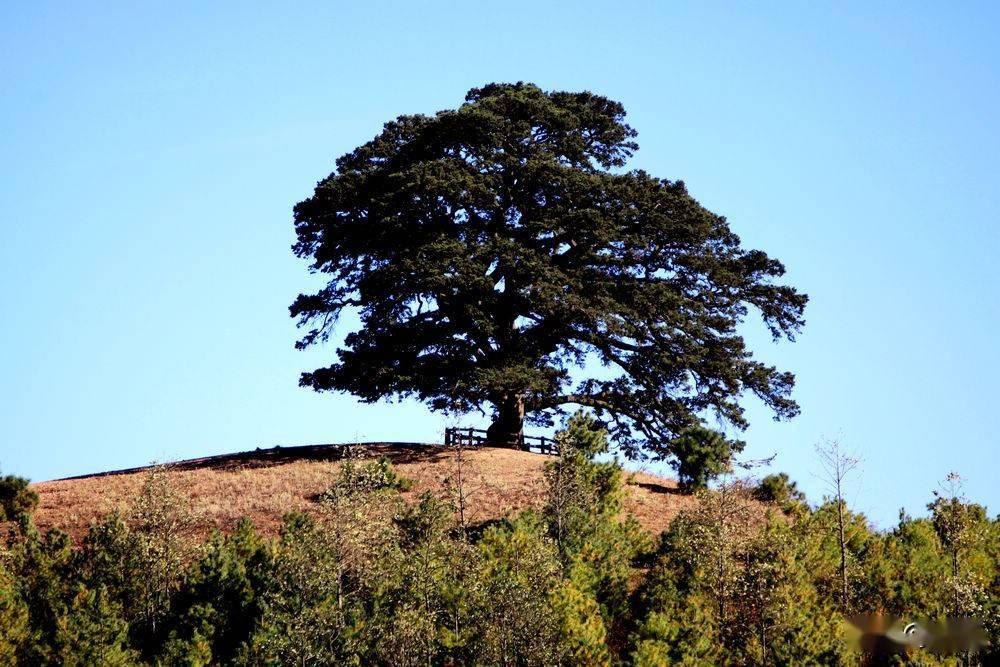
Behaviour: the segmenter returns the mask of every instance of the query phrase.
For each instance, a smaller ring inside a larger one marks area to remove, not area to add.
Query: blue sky
[[[995,418],[1000,357],[996,347],[1000,184],[1000,47],[994,36],[1000,12],[990,3],[464,3],[322,3],[95,3],[5,3],[0,17],[0,469],[39,480],[178,458],[286,444],[356,440],[435,440],[447,422],[418,405],[360,405],[350,396],[316,395],[297,387],[298,373],[328,361],[334,348],[295,352],[296,331],[285,310],[295,295],[315,285],[292,252],[291,206],[333,169],[336,157],[374,136],[390,117],[457,106],[469,88],[493,81],[531,80],[548,89],[591,90],[624,102],[642,147],[631,165],[685,183],[702,204],[726,217],[745,242],[785,261],[790,281],[812,296],[799,342],[774,345],[759,327],[747,330],[760,357],[796,372],[802,416],[777,425],[751,400],[747,456],[777,455],[773,470],[787,470],[814,499],[823,493],[813,444],[837,435],[865,458],[851,500],[882,526],[892,525],[900,507],[919,514],[939,481],[952,469],[967,477],[966,495],[1000,511]]]

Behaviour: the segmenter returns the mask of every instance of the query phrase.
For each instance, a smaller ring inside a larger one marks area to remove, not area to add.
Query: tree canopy
[[[802,325],[807,296],[779,282],[784,266],[760,250],[745,249],[724,218],[702,207],[679,182],[624,168],[638,147],[622,104],[589,92],[546,92],[531,84],[490,84],[470,91],[461,107],[429,115],[405,115],[386,123],[380,135],[337,160],[335,172],[319,182],[312,196],[295,206],[296,254],[329,280],[318,292],[300,295],[289,309],[306,332],[297,345],[302,348],[327,340],[344,310],[357,310],[362,326],[347,334],[334,364],[302,374],[300,384],[321,391],[346,391],[370,402],[393,397],[416,397],[437,411],[492,411],[490,437],[498,443],[516,441],[524,422],[547,425],[570,404],[592,409],[607,425],[611,438],[628,456],[670,457],[673,438],[711,414],[741,429],[748,425],[738,399],[748,392],[760,398],[780,420],[799,412],[791,394],[795,377],[754,359],[737,328],[754,310],[774,337],[792,339]]]

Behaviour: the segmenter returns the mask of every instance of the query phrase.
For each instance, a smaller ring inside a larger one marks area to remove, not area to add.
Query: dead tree
[[[845,481],[848,476],[860,463],[860,458],[845,451],[838,438],[818,443],[815,448],[823,469],[822,475],[837,503],[837,514],[838,536],[840,555],[840,573],[841,603],[842,611],[846,613],[849,607],[847,564],[847,538],[845,528],[845,504],[843,498]]]
[[[470,446],[473,439],[453,436],[457,429],[450,428],[446,430],[446,448],[453,454],[453,464],[452,473],[446,481],[446,486],[452,501],[458,519],[459,527],[464,540],[467,532],[468,520],[468,505],[471,494],[467,487],[466,472],[466,451]]]

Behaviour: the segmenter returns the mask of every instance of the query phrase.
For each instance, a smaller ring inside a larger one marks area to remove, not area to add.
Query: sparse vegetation
[[[318,499],[329,490],[340,470],[339,447],[332,447],[318,456],[298,458],[284,448],[277,461],[266,456],[241,458],[237,464],[228,459],[210,459],[191,465],[165,467],[174,484],[184,491],[196,520],[190,530],[201,539],[208,538],[213,528],[231,533],[245,516],[252,519],[259,533],[270,538],[281,534],[284,514],[295,511],[315,516],[319,508]],[[529,508],[540,510],[544,503],[544,464],[553,459],[512,449],[467,449],[462,452],[462,493],[469,523],[499,519]],[[31,486],[41,495],[34,523],[43,531],[56,526],[66,531],[76,544],[84,539],[91,523],[98,522],[112,512],[125,510],[144,485],[145,472],[45,482]],[[356,465],[386,457],[393,471],[410,482],[410,489],[399,492],[410,501],[426,491],[440,498],[448,498],[457,505],[457,469],[454,452],[438,447],[396,447],[385,445],[352,446]],[[666,528],[674,514],[693,503],[692,497],[676,492],[676,483],[671,479],[647,473],[631,473],[635,483],[626,485],[623,503],[625,511],[638,519],[645,529],[657,534]]]

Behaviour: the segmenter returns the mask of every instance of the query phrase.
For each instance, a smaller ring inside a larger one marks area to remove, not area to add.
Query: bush
[[[412,486],[412,481],[399,475],[384,456],[376,460],[363,461],[359,463],[349,459],[344,461],[339,470],[337,478],[333,486],[324,493],[322,499],[330,500],[339,495],[347,495],[373,493],[383,491],[408,491]]]

